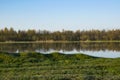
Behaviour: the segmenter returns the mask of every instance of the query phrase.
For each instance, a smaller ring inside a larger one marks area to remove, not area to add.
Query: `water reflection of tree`
[[[110,42],[112,43],[109,42],[105,43],[88,43],[84,42],[82,43],[41,43],[37,44],[39,43],[36,43],[32,44],[34,43],[26,44],[0,44],[0,51],[5,51],[14,52],[18,50],[22,52],[29,51],[29,52],[33,51],[38,50],[48,51],[52,49],[58,51],[60,50],[65,51],[70,51],[74,50],[74,49],[78,51],[83,50],[81,51],[85,50],[86,52],[86,50],[91,51],[98,51],[102,50],[103,51],[107,50],[114,51],[120,51],[120,43],[115,42],[117,43]]]

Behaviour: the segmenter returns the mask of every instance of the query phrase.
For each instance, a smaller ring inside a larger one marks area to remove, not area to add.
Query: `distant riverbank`
[[[85,42],[120,42],[119,40],[117,41],[10,41],[0,42],[1,43],[72,43]]]

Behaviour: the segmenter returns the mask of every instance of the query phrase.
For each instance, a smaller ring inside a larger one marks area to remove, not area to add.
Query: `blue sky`
[[[63,30],[61,29],[70,30],[76,30],[81,29],[79,30],[100,29],[120,29],[120,0],[0,0],[0,29],[6,27],[10,28],[11,27],[12,27],[17,30],[19,29],[23,30],[30,29],[34,29],[38,30],[39,29],[44,30],[44,29],[52,31],[57,30]]]

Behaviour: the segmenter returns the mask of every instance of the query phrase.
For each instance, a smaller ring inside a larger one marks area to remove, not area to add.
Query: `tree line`
[[[57,31],[51,32],[47,30],[35,30],[31,29],[30,31],[30,29],[26,31],[24,30],[19,30],[17,31],[12,28],[8,29],[9,28],[3,28],[5,29],[0,29],[0,40],[1,42],[10,41],[106,41],[110,40],[108,41],[118,40],[116,41],[120,40],[120,29],[110,30],[85,30],[79,31],[81,30],[73,31],[67,30]]]

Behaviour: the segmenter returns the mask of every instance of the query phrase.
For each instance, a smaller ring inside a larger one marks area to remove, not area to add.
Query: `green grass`
[[[24,53],[16,54],[2,53],[1,51],[0,56],[0,80],[120,80],[120,60],[119,58],[113,59],[97,58],[80,54],[70,54],[72,55],[63,54],[55,52],[50,54],[43,54],[31,52],[32,53]]]

